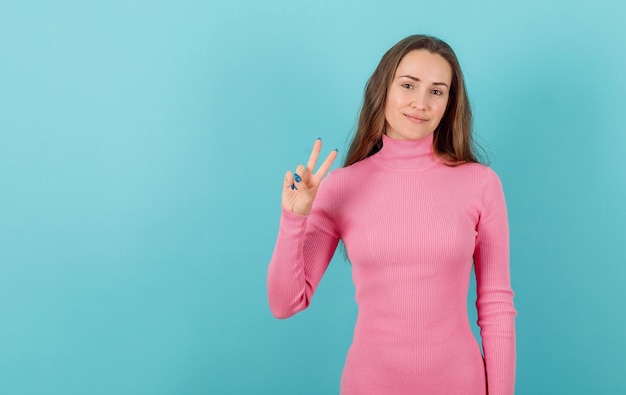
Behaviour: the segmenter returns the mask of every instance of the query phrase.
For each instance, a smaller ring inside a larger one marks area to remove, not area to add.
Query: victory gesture
[[[314,145],[306,167],[302,165],[297,166],[295,174],[289,171],[285,174],[282,195],[282,204],[283,208],[300,215],[308,215],[310,212],[321,181],[331,166],[337,155],[337,150],[333,150],[326,158],[317,171],[313,174],[322,145],[321,139],[317,139]]]

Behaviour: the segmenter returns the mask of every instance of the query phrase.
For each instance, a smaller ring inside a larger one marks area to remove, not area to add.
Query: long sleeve
[[[513,304],[513,293],[510,281],[509,254],[509,232],[506,205],[501,183],[498,177],[493,171],[489,169],[485,182],[480,219],[477,228],[476,244],[474,258],[477,283],[477,297],[476,304],[486,366],[488,390],[489,395],[510,395],[514,394],[515,380],[516,349],[515,342],[515,317],[517,313]]]
[[[330,183],[331,173],[321,184],[311,212],[306,216],[302,216],[283,209],[281,214],[279,230],[273,254],[268,269],[267,286],[269,305],[274,316],[278,318],[287,318],[308,307],[312,297],[333,255],[339,240],[339,236],[332,216],[332,197]]]

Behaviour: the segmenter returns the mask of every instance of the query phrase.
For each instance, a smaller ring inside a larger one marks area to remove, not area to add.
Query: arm
[[[307,307],[317,286],[331,259],[339,239],[332,217],[332,197],[328,187],[321,187],[321,181],[337,155],[337,150],[332,151],[321,165],[317,172],[313,173],[322,144],[319,138],[315,143],[306,167],[299,165],[293,175],[289,170],[285,175],[282,194],[282,212],[278,237],[268,271],[267,284],[270,309],[277,318],[287,318]]]
[[[501,183],[498,176],[489,168],[484,187],[481,212],[477,230],[476,244],[474,256],[477,287],[477,299],[478,323],[482,340],[486,367],[488,390],[489,395],[513,395],[515,386],[516,353],[515,338],[515,321],[516,311],[513,304],[513,293],[510,281],[509,254],[509,232],[506,205]]]
[[[280,221],[280,227],[273,255],[268,269],[267,286],[269,305],[274,316],[278,318],[287,318],[308,307],[311,299],[335,251],[339,238],[330,211],[331,198],[325,187],[324,182],[310,214],[305,216],[299,215],[283,208]]]

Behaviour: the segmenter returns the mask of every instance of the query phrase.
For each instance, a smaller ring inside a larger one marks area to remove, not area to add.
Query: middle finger
[[[307,164],[307,169],[312,173],[314,170],[319,154],[321,150],[322,144],[321,139],[318,138],[315,142]]]

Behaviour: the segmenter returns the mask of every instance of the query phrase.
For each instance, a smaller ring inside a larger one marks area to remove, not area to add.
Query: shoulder
[[[370,172],[370,168],[371,166],[369,157],[349,166],[334,169],[329,172],[323,181],[323,183],[330,184],[342,184],[350,180]]]
[[[487,165],[476,163],[472,163],[462,166],[467,166],[469,171],[475,174],[476,186],[480,194],[483,207],[488,206],[492,206],[496,202],[504,202],[504,193],[502,183],[500,177],[494,169]]]
[[[485,176],[490,173],[496,174],[495,172],[490,166],[480,163],[474,162],[472,163],[468,163],[462,164],[456,167],[456,168],[466,172],[470,172]]]
[[[449,179],[450,182],[454,182],[458,186],[465,186],[465,187],[478,192],[483,190],[490,185],[500,185],[500,179],[498,175],[490,166],[479,163],[466,163],[458,166],[450,166],[442,164],[439,168],[442,176]]]
[[[371,163],[368,166],[369,158],[365,159],[347,167],[336,168],[329,172],[321,182],[318,193],[318,197],[320,197],[329,204],[334,205],[340,204],[350,199],[355,193],[355,191],[360,191],[363,184],[363,180],[366,180],[371,173]]]
[[[480,174],[482,179],[484,188],[487,189],[493,188],[498,189],[502,189],[502,185],[501,180],[499,176],[494,169],[486,165],[480,164],[476,164],[479,170],[477,170]]]

